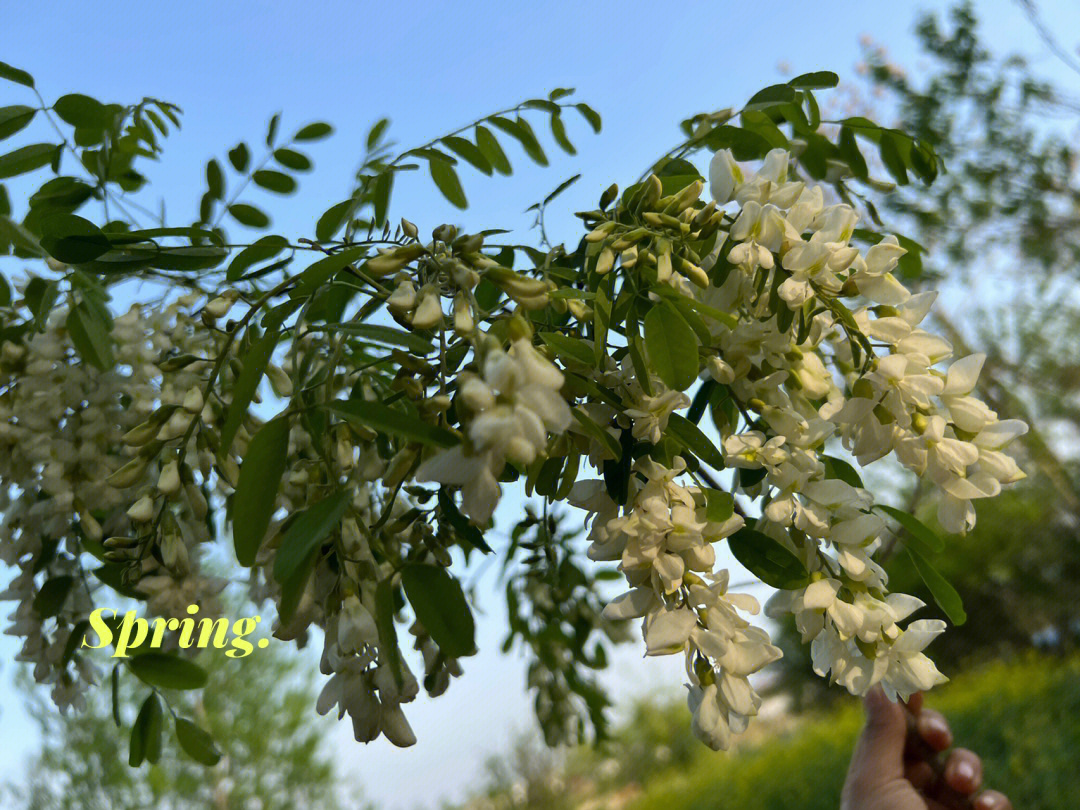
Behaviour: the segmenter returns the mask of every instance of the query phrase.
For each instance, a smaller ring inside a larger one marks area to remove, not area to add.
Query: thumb
[[[903,777],[903,756],[907,731],[907,724],[903,709],[900,705],[889,700],[880,686],[876,686],[865,695],[866,723],[854,751],[847,779],[850,788],[861,791],[871,790]]]

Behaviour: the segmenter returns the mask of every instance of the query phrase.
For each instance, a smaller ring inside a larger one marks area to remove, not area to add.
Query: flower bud
[[[225,316],[238,298],[238,293],[233,290],[227,290],[220,296],[215,298],[208,303],[204,309],[205,313],[215,320]]]
[[[600,275],[606,274],[613,269],[615,258],[615,253],[611,248],[605,247],[598,256],[595,271]]]
[[[218,467],[218,473],[231,487],[235,488],[237,484],[239,476],[239,465],[233,457],[229,456],[222,461]]]
[[[419,329],[427,329],[442,326],[443,316],[439,294],[428,287],[421,295],[421,299],[411,320],[412,325]]]
[[[730,365],[718,356],[713,356],[708,359],[707,364],[708,372],[713,380],[721,384],[729,384],[733,382],[735,378],[735,373]]]
[[[148,463],[143,459],[137,457],[127,463],[115,472],[106,478],[106,483],[116,488],[126,488],[132,486],[141,480],[145,472]]]
[[[146,444],[154,439],[160,430],[160,424],[156,423],[152,420],[148,420],[128,431],[121,439],[126,445],[138,447]]]
[[[176,460],[170,460],[163,466],[157,483],[157,487],[160,492],[167,496],[171,496],[180,490],[181,486],[178,464]]]
[[[137,538],[122,536],[115,536],[107,539],[103,542],[103,546],[107,549],[130,549],[138,546],[139,542]]]
[[[410,221],[402,217],[401,222],[401,228],[403,233],[410,238],[414,239],[418,238],[418,231],[417,226]]]
[[[192,415],[182,410],[177,410],[165,423],[157,434],[157,438],[162,441],[169,441],[185,434],[191,423],[192,419]]]
[[[435,240],[447,243],[452,242],[457,236],[458,231],[455,226],[448,224],[443,224],[433,230],[432,235]]]
[[[145,495],[138,500],[128,509],[126,514],[132,521],[140,523],[150,522],[154,517],[154,501],[149,495]]]
[[[205,497],[200,489],[194,483],[189,483],[184,487],[191,510],[192,514],[196,519],[201,521],[205,518],[208,511],[208,505]]]
[[[477,377],[471,375],[459,383],[458,396],[468,409],[474,413],[478,413],[494,406],[495,402],[495,396],[489,386]]]
[[[163,537],[160,546],[162,561],[167,568],[180,575],[185,575],[190,572],[189,556],[186,546],[178,535],[170,533]]]
[[[400,282],[387,300],[387,304],[389,308],[402,312],[410,310],[416,305],[416,290],[411,280],[405,279]]]
[[[471,306],[463,293],[459,293],[455,298],[453,307],[454,329],[455,333],[461,336],[466,336],[472,333],[475,327]]]
[[[293,386],[291,378],[277,365],[271,363],[267,365],[266,372],[267,377],[272,389],[279,397],[286,398],[291,397],[293,392]]]
[[[383,482],[386,487],[392,490],[398,486],[404,479],[415,460],[417,452],[413,446],[406,446],[392,458],[383,477]]]
[[[617,223],[613,221],[606,221],[601,223],[594,228],[585,236],[585,240],[590,243],[603,241],[615,228]]]
[[[196,385],[191,387],[185,395],[182,406],[184,410],[192,414],[197,414],[202,410],[204,403],[203,395],[201,389]]]

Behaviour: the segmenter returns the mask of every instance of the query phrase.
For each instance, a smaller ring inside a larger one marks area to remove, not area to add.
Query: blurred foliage
[[[515,525],[503,566],[509,630],[502,649],[507,653],[517,644],[528,654],[527,686],[535,692],[535,713],[548,746],[585,740],[590,726],[597,740],[607,737],[606,710],[611,704],[594,673],[607,667],[609,644],[627,639],[627,623],[601,620],[604,601],[597,587],[601,581],[622,578],[616,570],[599,568],[580,553],[580,529],[567,530],[565,513],[537,514],[527,505],[525,518]]]
[[[219,808],[317,808],[331,810],[340,807],[345,785],[339,781],[325,745],[329,724],[310,711],[316,697],[310,664],[274,642],[267,649],[255,651],[256,665],[219,655],[206,663],[211,681],[192,710],[199,723],[210,731],[223,753],[219,763],[210,769],[185,756],[176,745],[164,745],[157,764],[129,768],[127,747],[118,748],[108,689],[90,691],[85,711],[61,715],[27,682],[22,683],[44,743],[26,767],[26,784],[0,786],[0,805],[28,810],[85,810],[148,807],[176,810]],[[146,694],[133,686],[120,690],[120,716],[130,724]],[[172,721],[166,709],[164,726],[168,735]],[[354,798],[347,806],[359,806]]]
[[[862,710],[855,700],[847,697],[843,705],[802,716],[762,722],[769,732],[746,742],[735,752],[721,755],[695,746],[681,705],[639,707],[602,750],[577,748],[560,761],[549,754],[543,763],[530,754],[524,743],[516,756],[491,769],[500,777],[468,805],[473,810],[620,808],[631,810],[666,810],[676,803],[681,810],[711,810],[717,806],[750,810],[835,810],[856,736],[862,724]],[[1080,712],[1080,656],[1048,656],[1029,652],[1008,662],[1000,660],[968,672],[931,694],[927,704],[947,714],[958,744],[973,749],[984,759],[986,785],[1006,792],[1018,809],[1052,810],[1075,807],[1080,793],[1073,766],[1080,749],[1080,724],[1066,720]]]

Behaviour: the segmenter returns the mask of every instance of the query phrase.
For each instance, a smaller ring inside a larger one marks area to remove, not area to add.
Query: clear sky
[[[538,170],[516,149],[509,149],[515,176],[486,178],[466,169],[462,178],[472,207],[462,214],[443,203],[424,176],[398,183],[390,218],[406,216],[426,231],[446,220],[472,227],[528,228],[532,218],[522,211],[575,172],[584,176],[557,207],[566,213],[590,207],[613,179],[624,186],[678,139],[677,122],[693,113],[738,104],[755,90],[778,79],[782,62],[794,73],[830,69],[853,81],[863,33],[887,45],[894,59],[916,74],[920,66],[911,31],[917,7],[944,9],[947,4],[835,0],[816,2],[534,2],[398,2],[199,0],[168,4],[114,0],[108,4],[4,1],[0,59],[32,72],[47,102],[66,92],[84,92],[106,102],[133,102],[148,95],[182,105],[184,130],[167,141],[167,160],[152,173],[151,200],[163,199],[172,225],[194,220],[207,157],[219,157],[240,138],[261,145],[268,117],[280,109],[286,133],[311,120],[329,120],[337,129],[335,137],[306,149],[317,162],[298,194],[284,202],[253,192],[244,198],[268,208],[278,232],[292,237],[312,235],[315,217],[347,195],[368,127],[383,115],[392,119],[391,136],[405,147],[418,145],[487,113],[568,85],[604,115],[604,131],[596,137],[578,119],[569,123],[579,156],[566,157],[541,133],[553,166]],[[487,756],[505,747],[516,732],[530,727],[530,707],[520,659],[500,656],[502,611],[492,603],[479,625],[481,654],[464,662],[466,676],[437,701],[420,701],[407,711],[420,743],[403,752],[380,740],[366,747],[353,743],[343,724],[333,734],[338,760],[378,804],[402,809],[459,796],[476,778]],[[1013,1],[977,2],[987,41],[997,50],[1017,49],[1030,55],[1050,76],[1061,73]],[[36,738],[10,685],[12,666],[0,668],[0,779],[18,776]],[[642,661],[636,646],[620,654],[606,679],[619,698],[679,683],[679,661]],[[1071,48],[1080,14],[1069,0],[1045,0],[1043,15]],[[573,217],[551,214],[548,227],[556,238],[572,238]],[[20,87],[4,84],[0,104],[32,103]],[[0,636],[0,662],[9,662],[17,647]],[[500,509],[504,517],[521,505],[509,500]]]

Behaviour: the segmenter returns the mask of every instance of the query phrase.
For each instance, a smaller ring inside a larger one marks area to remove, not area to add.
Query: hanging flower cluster
[[[876,503],[843,453],[862,466],[890,457],[932,487],[942,529],[957,534],[975,526],[975,502],[1024,477],[1006,447],[1027,427],[1000,417],[974,396],[983,356],[953,358],[950,343],[924,329],[935,294],[910,294],[895,273],[906,252],[898,237],[859,227],[859,211],[809,177],[844,176],[843,154],[809,124],[798,103],[817,115],[809,89],[799,85],[767,93],[801,138],[786,139],[772,118],[748,107],[738,128],[730,111],[687,121],[688,144],[622,193],[613,185],[582,218],[586,232],[573,250],[492,243],[498,231],[467,234],[442,224],[425,240],[409,221],[357,240],[357,206],[369,205],[381,227],[397,162],[370,162],[361,195],[324,214],[318,242],[269,236],[238,254],[221,281],[165,304],[136,307],[112,321],[102,283],[121,261],[208,270],[228,254],[219,233],[201,230],[186,248],[147,247],[162,231],[110,234],[81,219],[68,240],[42,240],[75,268],[53,261],[69,305],[22,321],[3,307],[0,359],[0,559],[17,571],[3,597],[17,602],[9,629],[60,707],[80,704],[82,690],[100,676],[92,655],[79,646],[102,586],[145,602],[147,616],[175,617],[213,600],[226,582],[203,573],[202,550],[225,527],[255,603],[275,606],[274,637],[304,646],[315,629],[322,632],[320,712],[349,716],[357,741],[416,742],[403,708],[423,690],[440,696],[476,650],[473,612],[453,569],[462,555],[498,553],[544,572],[544,587],[508,588],[508,599],[548,599],[530,618],[561,615],[553,597],[591,583],[557,547],[546,507],[565,502],[586,510],[590,560],[616,564],[629,589],[603,609],[603,622],[640,619],[646,655],[684,655],[694,732],[712,748],[726,749],[762,704],[750,678],[781,656],[766,630],[747,619],[761,611],[754,597],[732,591],[725,553],[776,591],[764,608],[770,618],[792,617],[820,674],[859,695],[878,683],[902,698],[945,679],[924,652],[945,622],[908,619],[923,603],[888,591],[879,551],[901,538],[926,577],[940,580],[924,556],[937,550],[938,537],[914,517]],[[547,678],[537,667],[602,666],[603,648],[590,635],[602,622],[589,600],[565,597],[578,613],[549,627],[562,660],[536,663],[529,682],[559,684],[537,703],[571,695],[598,715],[604,702],[581,677]],[[545,506],[509,531],[509,547],[494,549],[493,517],[508,484],[516,482]],[[481,168],[501,166],[492,133],[478,124],[475,144],[455,135],[437,142]],[[450,164],[433,145],[406,154],[429,161],[433,179],[452,201],[464,202]],[[911,138],[899,157],[931,180],[937,158]],[[534,154],[539,147],[526,121],[492,118]],[[707,181],[685,156],[717,139]],[[561,144],[560,94],[520,108],[547,110]],[[301,249],[320,253],[301,273],[287,267]],[[575,712],[545,703],[545,714],[571,727]],[[762,160],[752,173],[723,143]],[[935,596],[950,618],[959,611],[939,584]],[[407,627],[414,651],[402,651],[397,627]],[[288,249],[294,256],[247,273]],[[531,635],[528,618],[510,636]]]

